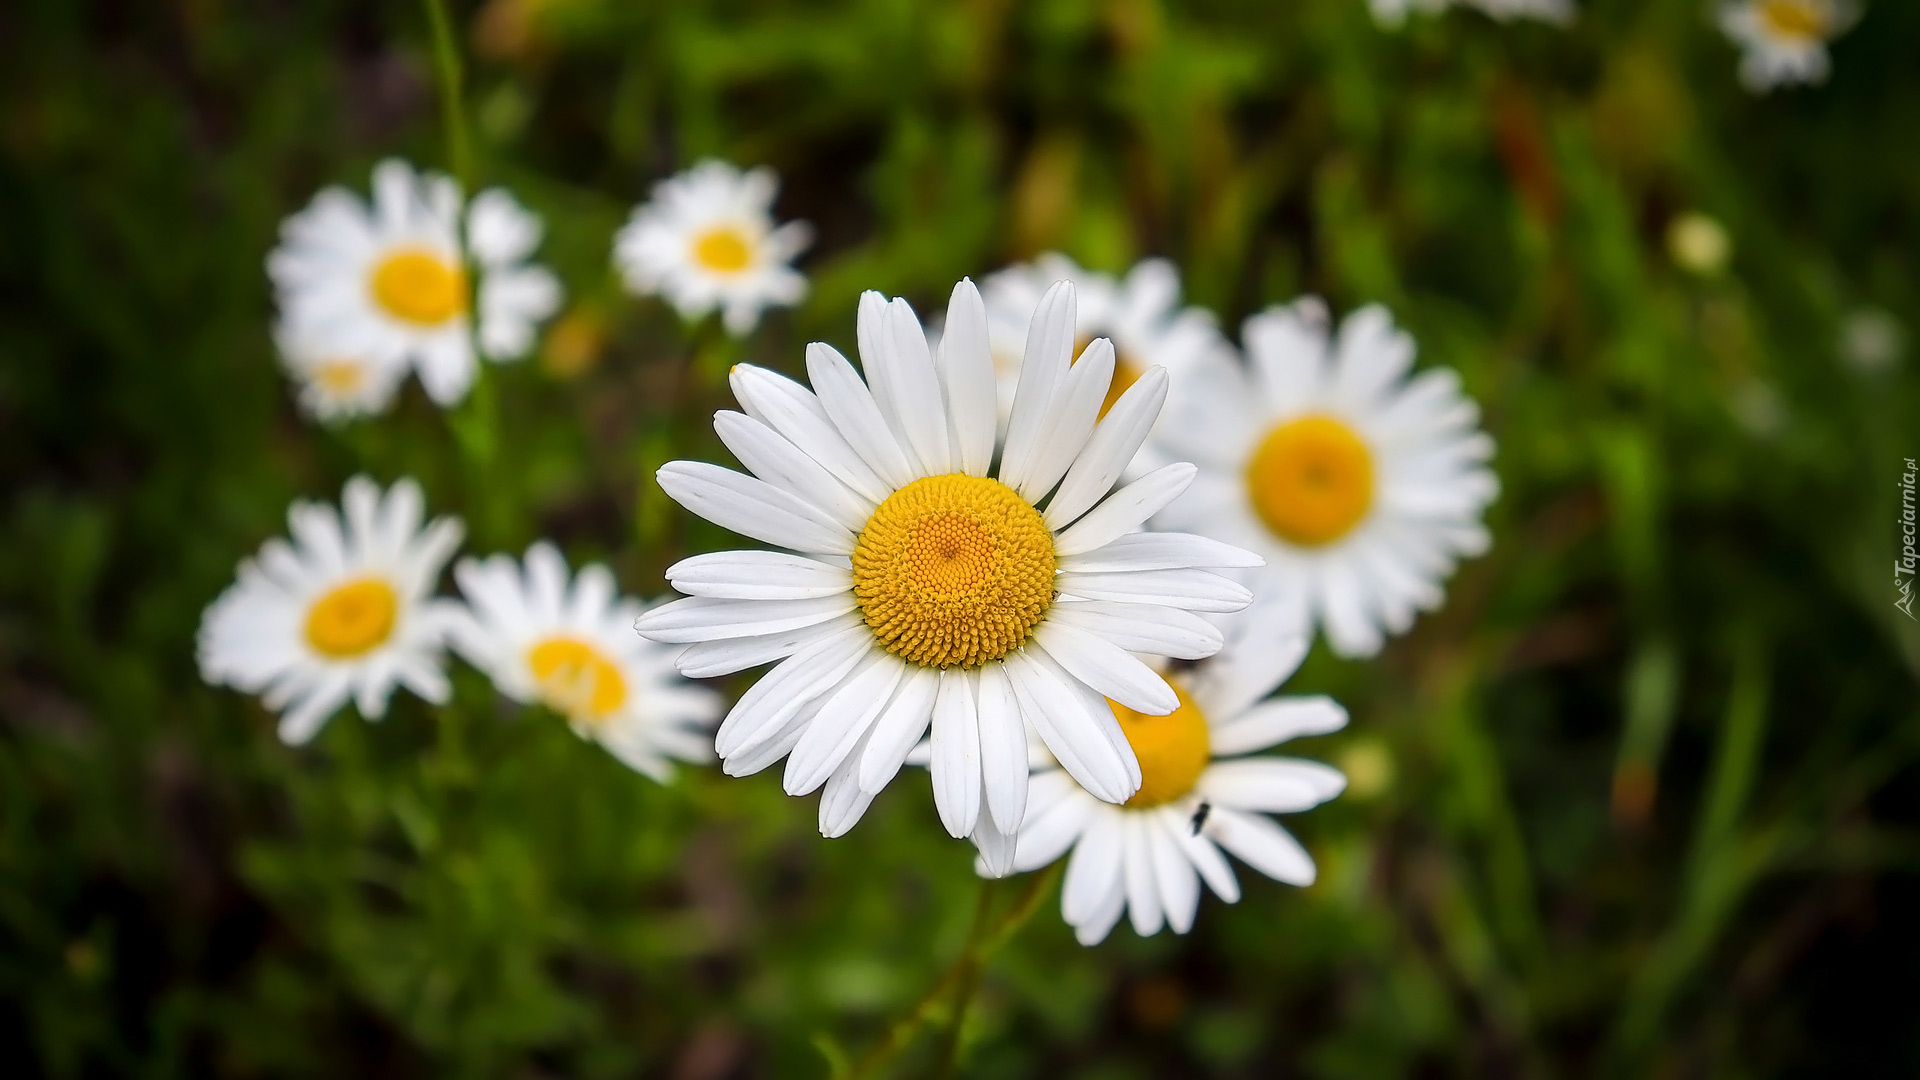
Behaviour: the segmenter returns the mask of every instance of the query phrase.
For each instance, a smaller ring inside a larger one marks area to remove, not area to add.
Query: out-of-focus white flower
[[[1730,258],[1732,245],[1726,230],[1716,219],[1700,212],[1688,212],[1675,217],[1670,224],[1666,236],[1668,250],[1675,263],[1683,269],[1703,277],[1713,277],[1724,271]]]
[[[268,271],[276,286],[283,325],[311,347],[380,364],[413,365],[431,398],[446,407],[466,394],[475,375],[475,338],[482,353],[495,361],[516,358],[532,347],[537,325],[559,308],[560,284],[548,269],[526,263],[541,235],[540,222],[500,189],[485,191],[464,208],[465,244],[461,193],[451,177],[417,171],[402,161],[386,160],[375,167],[371,205],[337,186],[321,191],[308,207],[283,222],[281,244],[269,255]],[[477,290],[469,280],[468,265],[478,272]],[[478,303],[477,328],[470,310]]]
[[[1842,323],[1840,337],[1840,354],[1845,363],[1858,372],[1870,374],[1890,370],[1900,363],[1905,347],[1905,332],[1899,321],[1889,312],[1876,308],[1864,308],[1850,313]]]
[[[292,745],[307,741],[334,712],[351,699],[365,718],[380,718],[396,685],[403,685],[431,703],[445,702],[450,688],[442,666],[444,640],[458,614],[458,605],[430,597],[440,571],[459,543],[464,530],[456,518],[437,518],[422,529],[423,499],[418,483],[404,478],[384,493],[367,477],[355,477],[344,486],[342,513],[327,505],[297,501],[288,512],[293,543],[275,538],[239,567],[238,579],[204,613],[198,639],[198,657],[203,679],[260,695],[268,708],[281,712],[279,736]]]
[[[1254,316],[1242,331],[1248,365],[1211,361],[1190,372],[1184,410],[1171,411],[1154,436],[1166,455],[1195,462],[1201,471],[1187,495],[1155,518],[1156,527],[1182,528],[1247,548],[1264,556],[1267,565],[1243,578],[1298,628],[1319,625],[1340,655],[1363,656],[1378,652],[1387,634],[1407,631],[1417,611],[1437,608],[1456,559],[1483,551],[1490,541],[1480,517],[1499,489],[1488,466],[1494,443],[1478,426],[1478,411],[1451,370],[1432,370],[1409,379],[1415,344],[1379,305],[1360,309],[1331,336],[1324,305],[1310,298]]]
[[[717,414],[716,431],[753,476],[698,462],[671,462],[658,473],[664,491],[696,515],[788,551],[724,551],[684,560],[666,575],[687,598],[647,612],[638,630],[656,640],[691,644],[678,660],[681,673],[700,678],[781,661],[742,696],[718,730],[715,745],[729,775],[745,775],[787,758],[785,790],[799,796],[823,787],[819,821],[824,835],[842,835],[892,779],[929,726],[936,807],[952,836],[971,836],[994,873],[1006,873],[1027,796],[1029,725],[1080,785],[1108,802],[1123,802],[1139,789],[1142,773],[1106,699],[1158,716],[1178,708],[1177,693],[1135,653],[1196,659],[1213,654],[1225,639],[1198,612],[1236,611],[1252,599],[1246,588],[1197,568],[1256,565],[1256,556],[1200,536],[1133,531],[1191,483],[1194,467],[1175,463],[1114,489],[1166,400],[1167,372],[1149,368],[1099,421],[1116,365],[1112,343],[1096,338],[1075,361],[1075,289],[1065,281],[1050,289],[1034,314],[1008,434],[996,456],[995,383],[984,303],[970,281],[954,288],[937,358],[912,307],[870,291],[861,298],[857,326],[865,379],[833,348],[816,342],[806,352],[812,389],[749,364],[735,367],[731,382],[746,412]]]
[[[350,354],[321,345],[312,335],[292,332],[283,325],[276,328],[274,336],[284,369],[298,386],[297,399],[302,410],[317,421],[330,422],[386,412],[408,370],[404,362],[393,359],[377,360],[369,356]]]
[[[752,332],[765,308],[796,305],[806,294],[807,280],[789,264],[811,242],[812,230],[805,222],[776,225],[771,211],[778,184],[773,170],[762,167],[743,172],[727,163],[710,159],[655,185],[649,202],[636,208],[615,239],[614,259],[629,289],[641,295],[661,295],[686,318],[698,318],[720,308],[726,329],[737,337]]]
[[[1828,43],[1849,28],[1858,16],[1858,9],[1848,0],[1737,0],[1721,5],[1717,18],[1725,35],[1743,49],[1739,75],[1745,88],[1760,94],[1782,85],[1821,83],[1829,73]]]
[[[1232,639],[1216,657],[1171,676],[1181,706],[1168,717],[1143,717],[1117,702],[1111,707],[1140,764],[1143,780],[1137,793],[1117,807],[1094,797],[1040,753],[1014,855],[1015,871],[1033,870],[1069,856],[1062,894],[1062,915],[1085,946],[1102,941],[1125,912],[1140,936],[1155,934],[1163,923],[1183,935],[1195,921],[1202,880],[1228,904],[1240,899],[1239,884],[1222,848],[1272,879],[1303,887],[1315,880],[1315,862],[1293,836],[1265,815],[1305,811],[1339,794],[1347,783],[1339,771],[1318,762],[1279,756],[1247,756],[1293,738],[1339,730],[1348,720],[1344,708],[1326,697],[1266,698],[1293,672],[1308,650],[1305,637],[1276,634],[1273,620],[1239,619]]]
[[[640,637],[632,630],[644,605],[619,596],[610,569],[600,564],[585,565],[570,582],[566,561],[550,543],[540,542],[528,549],[523,566],[505,555],[461,560],[454,573],[471,612],[456,623],[451,641],[461,653],[490,676],[499,692],[522,703],[543,703],[567,718],[579,735],[596,740],[627,765],[663,783],[671,777],[672,760],[711,760],[710,730],[724,708],[718,694],[682,679],[672,667],[676,651]]]

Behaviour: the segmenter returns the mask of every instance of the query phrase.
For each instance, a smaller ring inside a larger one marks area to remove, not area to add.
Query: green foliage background
[[[491,373],[475,400],[444,416],[411,387],[394,416],[331,431],[302,423],[272,358],[264,261],[279,222],[326,182],[360,188],[379,156],[446,165],[427,16],[413,4],[19,1],[0,20],[0,1056],[46,1076],[814,1076],[877,1043],[957,956],[978,895],[967,846],[944,837],[920,775],[899,780],[848,839],[819,840],[813,802],[699,769],[653,786],[543,712],[506,707],[466,668],[444,712],[402,695],[383,724],[341,714],[308,749],[282,748],[256,702],[199,683],[191,643],[200,612],[299,497],[332,499],[351,473],[421,477],[433,508],[467,518],[470,552],[515,551],[545,535],[651,596],[674,557],[725,540],[666,504],[650,476],[670,456],[724,457],[707,425],[737,354],[793,372],[807,339],[850,343],[857,292],[876,287],[933,310],[954,281],[1053,246],[1107,270],[1165,253],[1229,330],[1262,305],[1317,291],[1339,311],[1383,300],[1421,342],[1421,363],[1457,366],[1500,443],[1494,549],[1452,581],[1447,607],[1369,664],[1315,653],[1293,686],[1347,703],[1353,727],[1302,746],[1354,774],[1349,795],[1291,822],[1322,866],[1303,891],[1248,875],[1239,906],[1205,900],[1195,932],[1077,947],[1047,893],[1035,918],[987,966],[963,1032],[960,1074],[979,1078],[1914,1075],[1920,1068],[1918,627],[1892,607],[1901,459],[1920,455],[1920,386],[1910,365],[1870,374],[1840,362],[1842,320],[1860,306],[1915,312],[1920,206],[1920,7],[1878,0],[1837,48],[1830,85],[1751,98],[1703,4],[1593,0],[1570,31],[1453,12],[1382,33],[1359,0],[1066,0],[454,4],[479,181],[506,183],[547,219],[545,258],[568,284],[572,345]],[[738,349],[616,289],[608,238],[651,182],[707,154],[780,170],[783,215],[816,222],[811,298]],[[1725,273],[1690,275],[1667,255],[1667,225],[1688,209],[1718,218],[1735,244]],[[889,1070],[930,1075],[943,1011]]]

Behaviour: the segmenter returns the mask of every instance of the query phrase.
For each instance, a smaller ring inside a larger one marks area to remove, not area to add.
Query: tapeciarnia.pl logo
[[[1895,564],[1895,583],[1898,596],[1894,605],[1911,618],[1916,618],[1913,607],[1915,597],[1913,591],[1916,561],[1920,556],[1916,554],[1916,518],[1915,495],[1916,473],[1920,473],[1914,458],[1905,458],[1900,488],[1902,505],[1901,528],[1903,542],[1900,557]]]

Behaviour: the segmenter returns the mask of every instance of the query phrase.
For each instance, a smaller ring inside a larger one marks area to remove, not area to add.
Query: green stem
[[[472,151],[465,120],[463,101],[463,65],[454,37],[444,0],[424,0],[432,32],[435,63],[440,86],[441,101],[447,144],[448,164],[464,192],[471,192],[474,180]]]
[[[1026,888],[1000,918],[987,929],[992,879],[984,881],[966,944],[959,956],[905,1015],[891,1024],[879,1043],[840,1076],[840,1080],[864,1080],[875,1075],[910,1044],[917,1032],[933,1017],[941,1000],[957,989],[947,1045],[943,1055],[941,1076],[947,1075],[957,1056],[960,1029],[981,969],[1032,917],[1064,871],[1064,859],[1030,877]]]

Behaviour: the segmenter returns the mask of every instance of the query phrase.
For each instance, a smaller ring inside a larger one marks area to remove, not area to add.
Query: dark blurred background
[[[199,682],[192,651],[199,614],[300,497],[331,499],[351,473],[420,476],[434,509],[467,518],[470,552],[515,551],[544,535],[654,596],[666,564],[721,537],[670,508],[650,477],[671,456],[722,456],[707,427],[725,387],[688,359],[712,336],[617,290],[609,236],[653,181],[708,154],[781,172],[781,215],[815,222],[809,302],[768,322],[744,353],[794,372],[807,339],[850,344],[856,294],[875,287],[932,309],[956,280],[1053,248],[1107,271],[1166,254],[1225,327],[1301,292],[1390,306],[1429,364],[1458,367],[1499,443],[1495,548],[1452,581],[1447,606],[1370,663],[1315,652],[1292,689],[1335,694],[1354,724],[1299,748],[1349,772],[1347,795],[1291,822],[1322,868],[1305,891],[1247,874],[1240,905],[1205,900],[1194,933],[1076,946],[1052,898],[984,973],[960,1072],[975,1077],[1920,1076],[1920,627],[1893,606],[1902,459],[1920,456],[1920,383],[1903,343],[1920,294],[1920,6],[1876,0],[1836,47],[1828,85],[1752,97],[1705,4],[1594,0],[1567,29],[1456,10],[1380,30],[1362,0],[698,2],[511,0],[451,4],[481,181],[506,184],[542,214],[570,305],[534,361],[494,371],[492,415],[444,417],[411,385],[394,415],[331,431],[302,421],[273,358],[264,259],[281,220],[330,182],[362,190],[378,157],[447,164],[426,10],[413,3],[15,0],[0,15],[0,1056],[12,1076],[812,1077],[874,1043],[954,958],[975,904],[971,852],[939,829],[921,777],[902,777],[847,840],[821,841],[813,801],[783,797],[776,772],[738,781],[695,769],[667,788],[639,778],[546,712],[505,708],[469,669],[445,711],[402,696],[381,725],[341,714],[309,748],[283,748],[257,702]],[[931,1050],[914,1045],[891,1075],[926,1076]]]

